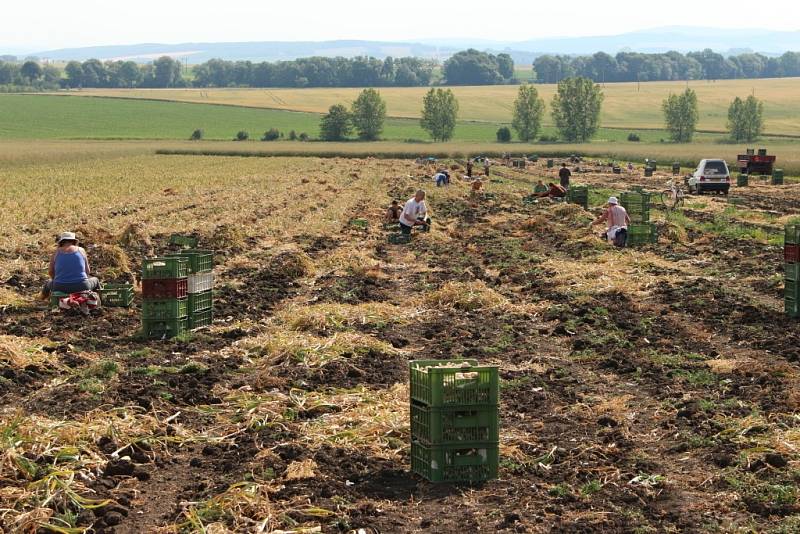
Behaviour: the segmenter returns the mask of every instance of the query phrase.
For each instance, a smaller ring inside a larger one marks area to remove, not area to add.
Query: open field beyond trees
[[[686,207],[671,216],[654,209],[660,241],[641,249],[611,249],[588,226],[607,196],[637,186],[659,192],[668,176],[614,175],[589,161],[572,181],[593,186],[589,211],[572,204],[522,203],[537,179],[555,179],[542,162],[523,171],[498,167],[484,194],[470,195],[458,157],[443,162],[453,170],[453,186],[432,188],[431,171],[409,159],[155,155],[155,148],[262,147],[263,143],[0,141],[0,217],[5,245],[0,253],[0,531],[128,533],[349,532],[730,532],[790,533],[800,531],[800,322],[783,314],[782,224],[800,217],[800,184],[734,188],[730,197],[689,197]],[[214,325],[178,340],[143,340],[138,336],[140,295],[134,309],[106,308],[90,320],[53,312],[33,298],[44,280],[54,234],[76,229],[103,281],[135,280],[144,255],[163,252],[171,232],[195,233],[217,256]],[[467,356],[501,368],[501,466],[499,479],[477,486],[435,486],[409,474],[408,360]],[[428,188],[434,228],[406,245],[390,245],[380,220],[391,199],[407,200],[418,187]],[[369,220],[366,231],[347,224],[357,216]],[[316,144],[282,144],[299,150]]]
[[[700,114],[698,128],[703,131],[724,132],[729,104],[737,96],[744,98],[752,93],[765,103],[765,132],[769,134],[800,136],[800,79],[796,78],[773,79],[702,81],[689,81],[688,86],[697,92]],[[210,103],[320,113],[324,113],[333,104],[353,102],[361,89],[316,89],[220,89],[82,90],[69,93],[79,95],[171,100],[201,103]],[[687,82],[648,82],[644,83],[610,83],[602,85],[605,96],[600,124],[608,128],[639,129],[663,129],[661,103],[671,93],[680,93],[687,87]],[[499,123],[510,123],[513,103],[518,86],[452,87],[460,102],[460,120]],[[391,117],[419,118],[423,96],[428,88],[383,88],[379,90],[387,103],[388,113]],[[557,86],[536,84],[537,89],[547,104],[545,125],[550,126],[549,105]]]
[[[666,165],[679,160],[688,172],[703,158],[725,158],[732,166],[737,156],[745,147],[741,145],[710,142],[696,142],[689,144],[597,142],[588,144],[538,144],[532,145],[471,142],[427,143],[414,143],[386,141],[369,143],[353,142],[334,143],[326,142],[261,142],[150,140],[115,141],[111,140],[77,140],[48,139],[35,141],[21,140],[0,140],[0,162],[9,165],[27,163],[72,160],[86,160],[117,155],[152,154],[157,151],[177,152],[204,155],[304,156],[334,157],[338,156],[390,158],[415,158],[421,155],[435,155],[439,157],[463,157],[487,154],[496,158],[509,151],[515,154],[538,154],[543,157],[580,154],[620,161],[643,162],[645,158],[654,159]],[[784,169],[788,176],[800,177],[800,144],[794,141],[773,139],[757,146],[768,146],[771,153],[778,156],[777,167]]]

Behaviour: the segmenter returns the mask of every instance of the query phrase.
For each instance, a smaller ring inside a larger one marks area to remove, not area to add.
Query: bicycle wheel
[[[660,196],[662,205],[668,210],[674,209],[676,202],[675,198],[672,191],[668,189],[661,192]]]

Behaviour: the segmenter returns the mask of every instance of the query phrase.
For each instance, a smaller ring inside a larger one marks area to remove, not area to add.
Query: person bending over
[[[410,235],[414,226],[421,226],[425,229],[428,229],[430,225],[430,219],[427,215],[428,210],[425,201],[426,192],[420,188],[415,194],[415,196],[411,198],[406,202],[399,220],[400,227],[403,234]]]
[[[613,196],[608,199],[607,206],[602,215],[590,224],[590,226],[604,222],[608,225],[605,235],[609,243],[620,247],[625,245],[624,241],[627,236],[627,229],[630,222],[630,218],[624,207],[620,206],[617,198]],[[622,239],[618,238],[618,234]]]

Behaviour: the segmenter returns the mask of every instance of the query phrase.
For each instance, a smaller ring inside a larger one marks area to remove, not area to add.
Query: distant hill
[[[368,56],[383,58],[387,56],[435,58],[441,53],[446,57],[456,51],[449,48],[440,53],[438,46],[407,42],[389,42],[346,40],[339,41],[303,42],[243,42],[162,44],[154,43],[130,45],[118,45],[62,49],[38,52],[30,55],[42,58],[54,60],[121,59],[139,61],[148,61],[164,55],[185,59],[190,63],[201,63],[213,58],[221,58],[229,60],[270,61],[287,60],[316,56],[330,57],[341,56],[345,57]]]
[[[524,41],[497,41],[474,39],[433,39],[416,42],[404,41],[390,42],[351,40],[329,41],[200,43],[115,45],[42,51],[30,55],[53,60],[130,59],[145,62],[162,55],[184,58],[190,63],[200,63],[212,58],[259,61],[289,60],[313,56],[338,56],[351,57],[366,55],[380,58],[409,56],[444,59],[456,51],[471,47],[489,51],[510,53],[518,63],[529,63],[537,56],[545,53],[577,55],[603,51],[613,54],[623,50],[643,52],[665,52],[671,50],[686,52],[710,48],[720,53],[751,51],[774,55],[790,50],[800,51],[800,31],[784,32],[754,29],[720,29],[696,27],[665,27],[606,36],[572,37],[532,39]]]

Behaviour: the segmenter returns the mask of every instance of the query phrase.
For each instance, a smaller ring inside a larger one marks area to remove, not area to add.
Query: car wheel
[[[701,195],[703,194],[702,190],[700,186],[696,186],[695,190],[697,195]]]

